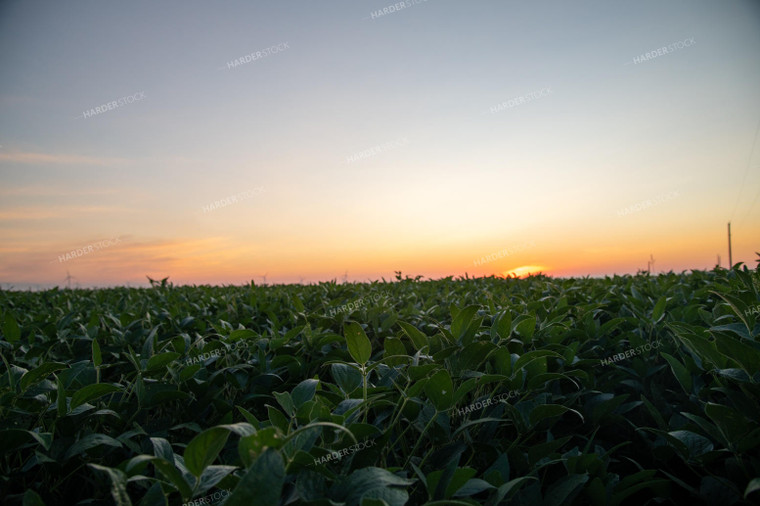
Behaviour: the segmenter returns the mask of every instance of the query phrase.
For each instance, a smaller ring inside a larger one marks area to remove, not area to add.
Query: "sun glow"
[[[547,267],[538,265],[524,265],[508,271],[503,271],[502,274],[506,277],[510,277],[515,276],[520,277],[524,277],[541,273],[547,274]]]

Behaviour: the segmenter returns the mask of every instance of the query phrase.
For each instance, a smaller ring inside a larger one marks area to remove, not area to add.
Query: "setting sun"
[[[510,277],[514,276],[519,277],[524,277],[541,273],[548,274],[546,266],[534,265],[525,265],[511,270],[502,272],[505,277]]]

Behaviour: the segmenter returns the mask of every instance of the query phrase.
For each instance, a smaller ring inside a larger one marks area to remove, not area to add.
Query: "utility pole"
[[[731,269],[733,265],[732,261],[732,257],[731,236],[731,231],[730,220],[728,223],[728,243],[729,263],[729,269]]]
[[[70,274],[68,270],[67,269],[67,274],[66,278],[63,279],[68,282],[68,288],[71,289],[71,280],[74,279]]]

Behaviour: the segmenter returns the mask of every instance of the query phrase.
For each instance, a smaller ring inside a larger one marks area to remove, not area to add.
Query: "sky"
[[[632,274],[649,266],[653,272],[680,271],[728,266],[727,223],[731,222],[733,260],[754,267],[760,243],[760,3],[754,0],[578,1],[335,0],[331,1],[174,1],[150,2],[5,0],[0,7],[0,285],[7,288],[138,286],[167,277],[176,284],[296,283],[393,279],[396,271],[425,278],[543,273],[557,277]]]

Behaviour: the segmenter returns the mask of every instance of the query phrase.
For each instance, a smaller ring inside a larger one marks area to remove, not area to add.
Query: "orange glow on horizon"
[[[538,265],[524,265],[511,270],[502,272],[502,274],[506,277],[516,276],[521,278],[541,273],[547,274],[547,267]]]

